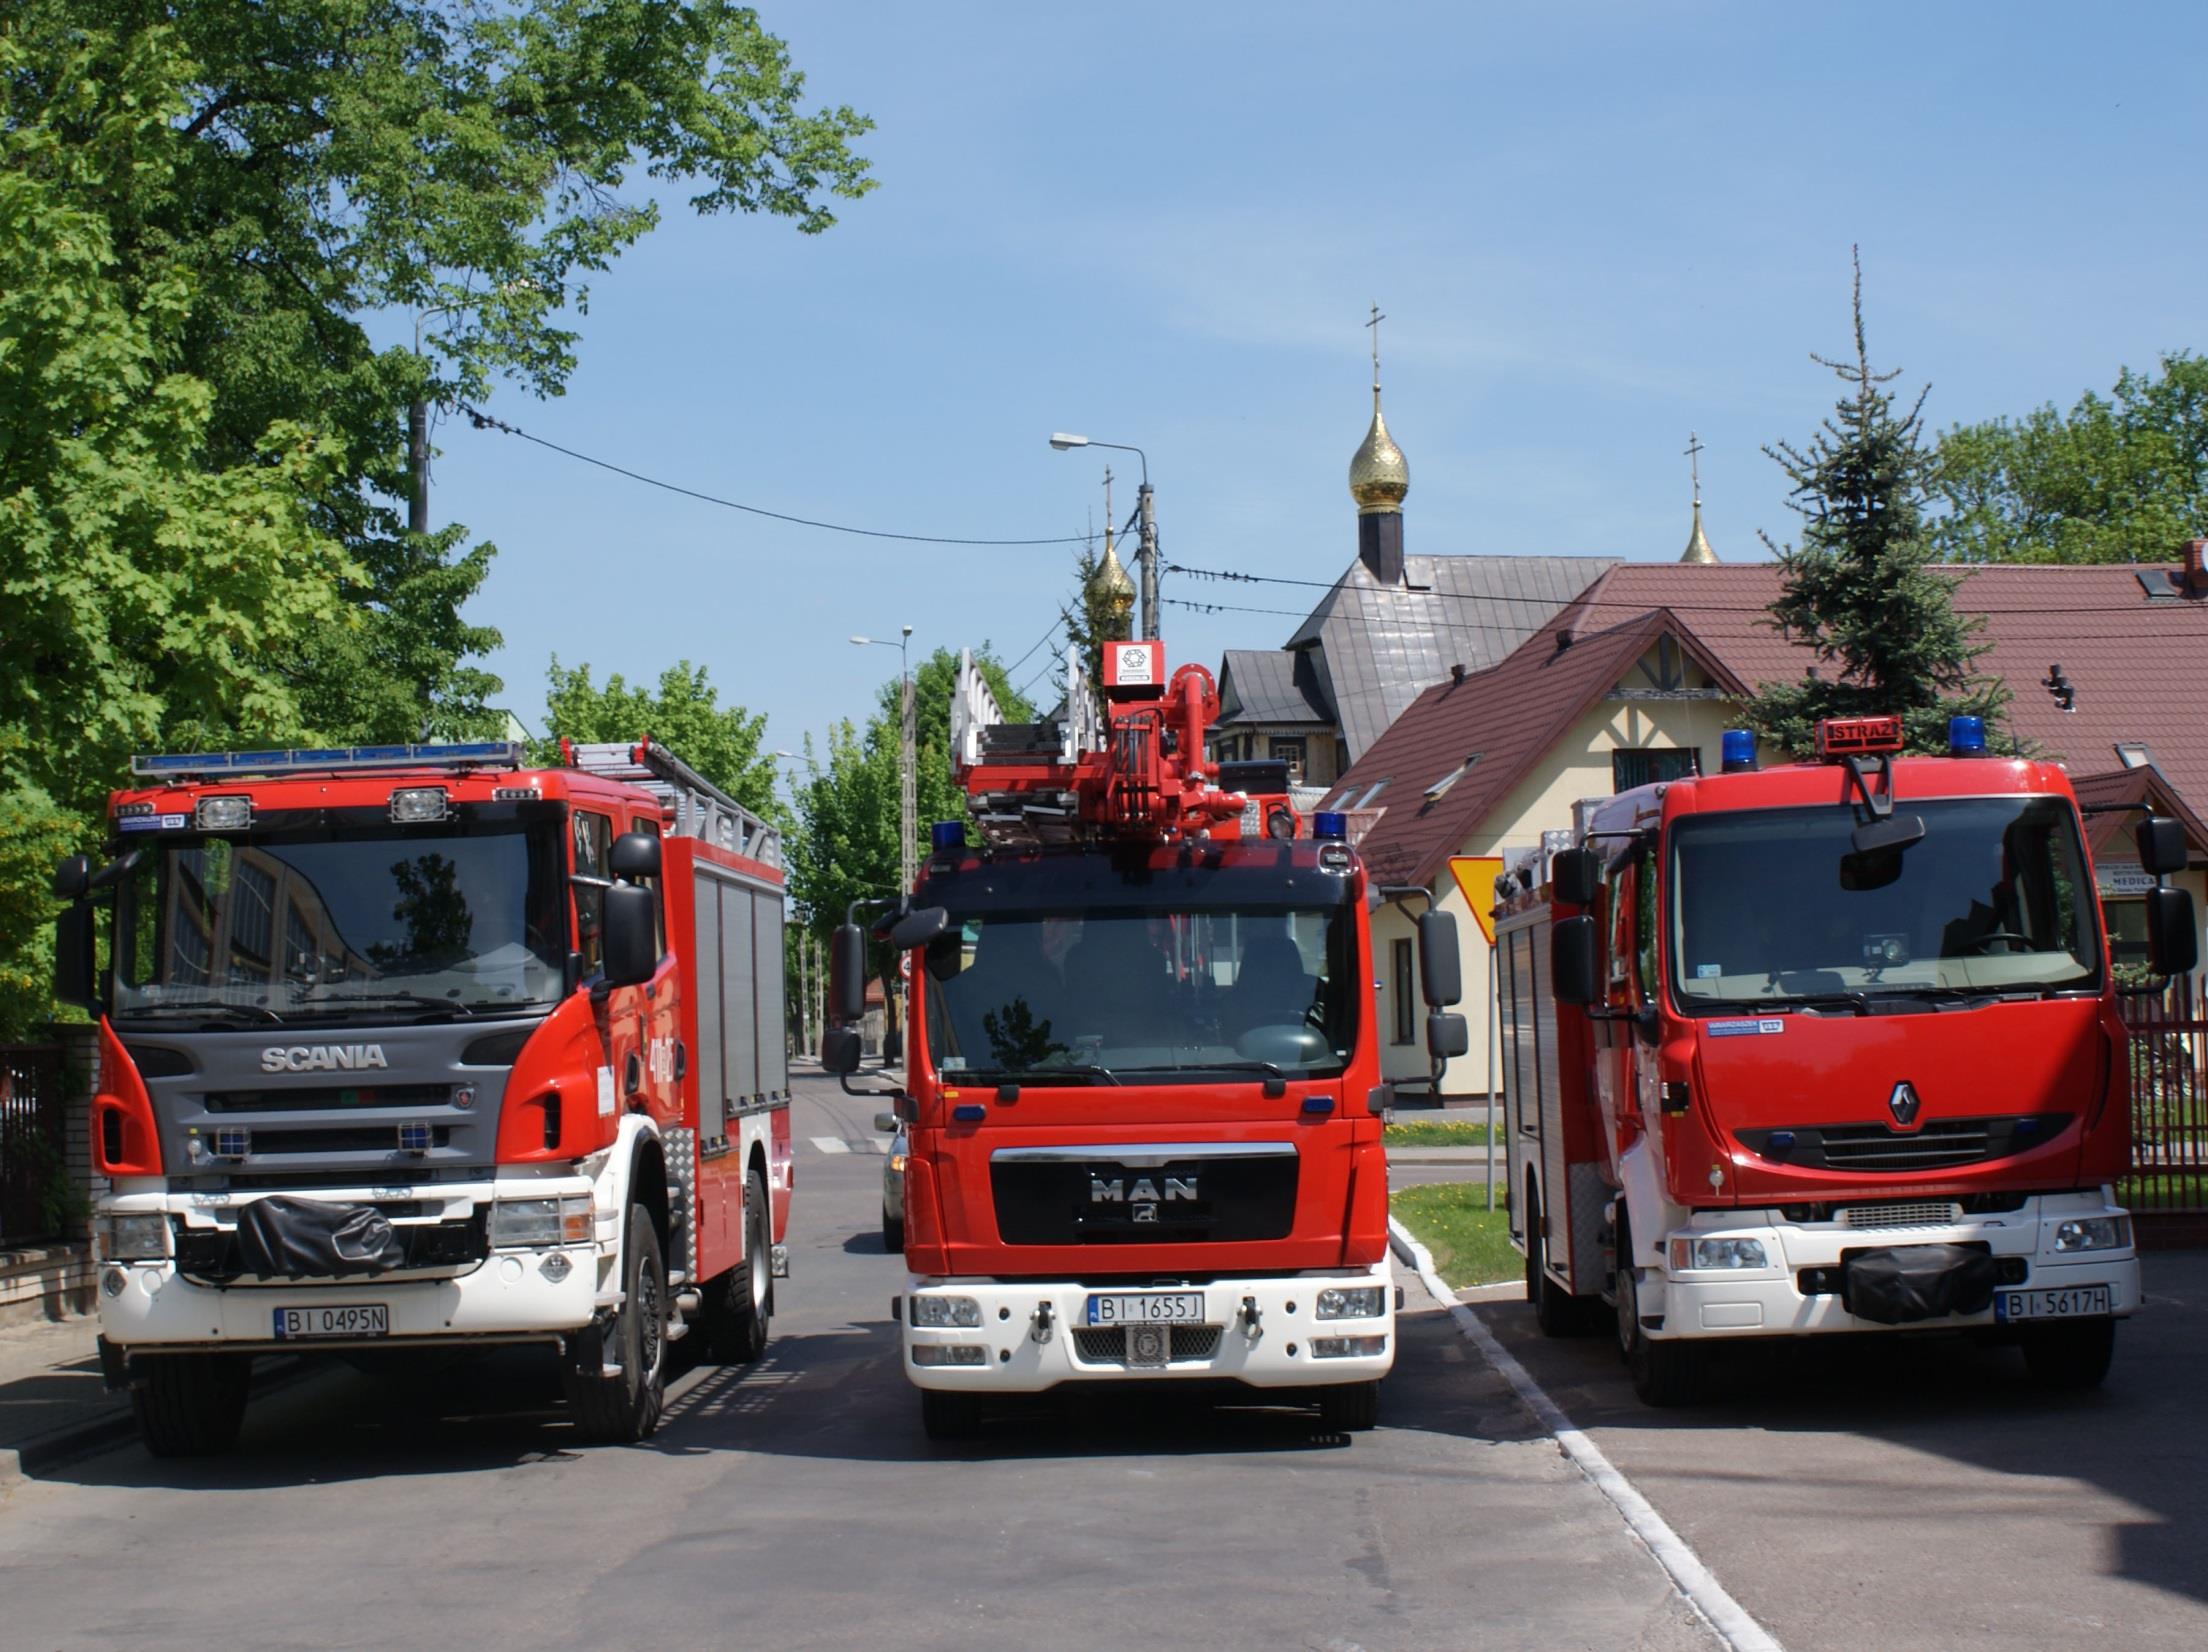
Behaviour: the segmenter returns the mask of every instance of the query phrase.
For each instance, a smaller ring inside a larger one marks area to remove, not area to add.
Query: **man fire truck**
[[[667,1345],[699,1322],[737,1359],[764,1351],[792,1185],[781,999],[783,874],[775,831],[654,743],[564,747],[566,767],[527,768],[520,745],[490,743],[146,757],[133,763],[142,784],[111,799],[114,860],[97,872],[80,856],[58,869],[57,992],[98,1014],[101,1073],[90,1130],[95,1169],[111,1183],[95,1214],[104,1364],[110,1384],[128,1386],[147,1447],[161,1455],[222,1450],[238,1430],[256,1352],[450,1353],[512,1342],[557,1347],[576,1424],[590,1439],[635,1441],[657,1426]],[[98,908],[111,911],[106,963],[94,964]]]
[[[896,1302],[906,1374],[921,1390],[924,1427],[936,1438],[970,1431],[991,1399],[1089,1383],[1196,1382],[1315,1406],[1328,1427],[1369,1429],[1396,1346],[1365,872],[1333,815],[1300,834],[1281,764],[1207,764],[1202,738],[1219,705],[1210,674],[1191,664],[1166,677],[1159,643],[1107,643],[1101,710],[1069,653],[1067,714],[1061,724],[1007,725],[970,658],[962,660],[952,708],[953,760],[972,820],[938,824],[916,889],[876,926],[909,962],[907,1079],[895,1102],[909,1133],[904,1206],[908,1285]],[[834,1016],[856,1020],[865,970],[866,936],[847,923],[832,954]],[[857,1067],[857,1035],[846,1026],[824,1045],[831,1071]]]
[[[1905,1328],[1968,1331],[2020,1343],[2031,1374],[2051,1386],[2091,1387],[2107,1373],[2117,1323],[2141,1304],[2130,1220],[2113,1195],[2129,1161],[2127,1054],[2079,809],[2060,766],[1987,757],[1978,719],[1955,720],[1949,757],[1902,757],[1899,719],[1861,716],[1820,725],[1817,761],[1758,772],[1752,735],[1727,733],[1723,774],[1642,787],[1586,809],[1572,846],[1504,881],[1498,960],[1516,1239],[1541,1327],[1553,1336],[1591,1327],[1607,1302],[1637,1391],[1648,1404],[1690,1403],[1704,1391],[1711,1348],[1727,1340]],[[2155,970],[2188,971],[2196,948],[2189,894],[2158,886],[2146,905]],[[2142,863],[2158,876],[2184,864],[2177,823],[2151,819],[2138,832]]]

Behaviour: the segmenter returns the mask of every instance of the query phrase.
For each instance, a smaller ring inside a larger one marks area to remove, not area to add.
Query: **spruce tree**
[[[1922,509],[1933,460],[1920,444],[1924,390],[1904,414],[1888,387],[1900,371],[1874,372],[1867,361],[1859,251],[1853,262],[1854,359],[1811,358],[1840,378],[1846,390],[1805,451],[1785,442],[1764,448],[1793,483],[1789,504],[1804,518],[1799,546],[1782,546],[1759,534],[1779,561],[1783,584],[1766,623],[1813,650],[1818,663],[1799,682],[1764,686],[1745,709],[1749,722],[1766,741],[1800,755],[1814,750],[1816,722],[1824,717],[1886,713],[1902,717],[1907,750],[1945,751],[1949,717],[1972,713],[1987,719],[1989,745],[2006,745],[1995,724],[2010,696],[2004,685],[1974,669],[1988,645],[1972,640],[1983,622],[1954,612],[1951,579],[1932,568],[1936,551]]]

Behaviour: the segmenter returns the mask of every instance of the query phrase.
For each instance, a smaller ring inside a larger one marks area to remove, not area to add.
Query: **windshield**
[[[1682,1008],[1718,1010],[1830,997],[2096,988],[2100,978],[2098,936],[2074,813],[2062,799],[2041,797],[1902,801],[1895,812],[1922,817],[1925,836],[1907,846],[1858,855],[1851,846],[1856,811],[1829,807],[1716,814],[1684,818],[1671,829],[1668,920],[1673,992]]]
[[[475,825],[450,821],[427,827],[368,827],[166,842],[149,847],[120,890],[115,937],[115,1013],[123,1018],[226,1009],[242,1018],[285,1021],[378,1012],[399,1019],[422,1012],[469,1013],[540,1007],[560,997],[567,944],[559,831],[556,823]]]
[[[924,953],[928,1048],[942,1077],[999,1075],[1033,1083],[1159,1082],[1167,1076],[1214,1072],[1297,1078],[1339,1075],[1346,1068],[1356,1035],[1357,972],[1352,964],[1353,914],[1339,905],[1321,909],[1192,910],[1165,908],[952,914],[952,928]]]

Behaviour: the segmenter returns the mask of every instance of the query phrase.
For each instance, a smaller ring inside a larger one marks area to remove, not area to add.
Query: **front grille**
[[[209,1113],[238,1113],[406,1107],[448,1107],[452,1104],[453,1088],[442,1085],[399,1084],[239,1090],[206,1093],[202,1102]]]
[[[1176,1326],[1160,1327],[1115,1325],[1104,1327],[1077,1327],[1073,1333],[1077,1361],[1091,1365],[1132,1366],[1131,1341],[1136,1332],[1156,1332],[1166,1338],[1165,1364],[1202,1363],[1215,1359],[1222,1339],[1221,1326]]]
[[[1959,1202],[1912,1202],[1892,1201],[1875,1204],[1844,1206],[1835,1213],[1840,1226],[1852,1229],[1889,1229],[1945,1226],[1961,1222],[1963,1211]]]
[[[1878,1123],[1848,1124],[1739,1131],[1741,1143],[1768,1161],[1794,1168],[1839,1171],[1900,1172],[1940,1170],[1998,1159],[2045,1146],[2067,1129],[2073,1117],[2065,1112],[1931,1120],[1915,1131],[1901,1131]]]
[[[999,1233],[1006,1244],[1083,1246],[1216,1243],[1285,1238],[1294,1226],[1299,1161],[1293,1151],[1250,1157],[1189,1157],[1158,1165],[1128,1167],[1112,1161],[1109,1147],[1098,1147],[1094,1160],[1072,1161],[997,1158],[991,1162],[991,1182]]]
[[[464,1219],[426,1223],[396,1223],[393,1228],[405,1257],[395,1271],[461,1268],[483,1261],[488,1255],[487,1230],[488,1210],[485,1206]],[[178,1272],[194,1278],[226,1283],[243,1276],[245,1269],[237,1230],[179,1227],[176,1231]],[[376,1204],[388,1218],[421,1208],[417,1202],[394,1201]]]
[[[330,1128],[256,1129],[250,1135],[250,1155],[256,1160],[285,1155],[342,1153],[353,1154],[395,1151],[399,1140],[397,1124]],[[440,1148],[449,1145],[450,1129],[442,1125],[431,1128],[431,1144]]]

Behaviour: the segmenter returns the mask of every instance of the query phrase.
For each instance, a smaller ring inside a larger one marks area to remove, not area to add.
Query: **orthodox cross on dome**
[[[1379,325],[1386,317],[1379,310],[1376,301],[1371,307],[1371,318],[1366,324],[1371,331],[1371,350],[1373,365],[1373,386],[1376,396],[1380,389]]]
[[[1688,545],[1680,560],[1685,563],[1709,565],[1719,562],[1702,527],[1698,459],[1704,448],[1695,432],[1690,431],[1690,444],[1683,454],[1689,458],[1693,490],[1692,523]]]
[[[1699,487],[1698,456],[1704,449],[1696,433],[1690,430],[1690,443],[1688,448],[1682,451],[1690,458],[1690,474],[1692,478],[1694,501],[1698,506],[1700,502]]]

